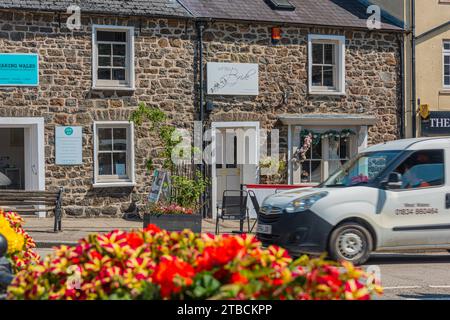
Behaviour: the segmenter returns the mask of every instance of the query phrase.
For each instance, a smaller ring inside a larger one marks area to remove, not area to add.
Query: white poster
[[[59,126],[55,128],[55,161],[56,165],[78,165],[82,164],[82,127],[78,126],[78,127]]]
[[[258,64],[242,63],[207,63],[207,91],[209,95],[259,95],[259,68]]]

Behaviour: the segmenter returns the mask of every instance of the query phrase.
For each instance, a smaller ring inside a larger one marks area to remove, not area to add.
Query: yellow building
[[[406,31],[404,39],[404,99],[403,125],[405,137],[417,136],[450,135],[450,0],[362,0],[362,3],[379,5],[387,18],[404,27]]]

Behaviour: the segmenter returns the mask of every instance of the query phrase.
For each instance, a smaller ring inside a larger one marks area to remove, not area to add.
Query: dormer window
[[[266,0],[266,1],[271,8],[275,10],[295,10],[295,6],[288,0]]]

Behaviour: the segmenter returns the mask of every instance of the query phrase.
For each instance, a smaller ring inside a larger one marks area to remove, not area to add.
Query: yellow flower
[[[24,248],[25,241],[24,236],[14,231],[14,229],[10,226],[9,222],[5,217],[1,216],[0,217],[0,234],[1,234],[7,239],[8,245],[8,251],[7,253],[11,255],[12,254],[23,250]]]

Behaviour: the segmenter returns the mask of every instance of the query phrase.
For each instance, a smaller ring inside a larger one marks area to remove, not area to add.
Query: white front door
[[[216,150],[217,154],[216,159],[216,170],[217,192],[217,202],[220,206],[222,203],[223,192],[227,190],[240,190],[242,180],[241,177],[241,172],[242,164],[238,164],[237,157],[237,136],[234,129],[222,129],[217,131],[216,138]]]
[[[213,128],[212,141],[214,153],[212,168],[212,205],[213,217],[215,217],[217,205],[221,205],[224,191],[227,190],[241,190],[242,184],[255,184],[259,182],[258,168],[259,150],[258,145],[259,123],[251,123],[230,122],[226,123],[213,123]]]

